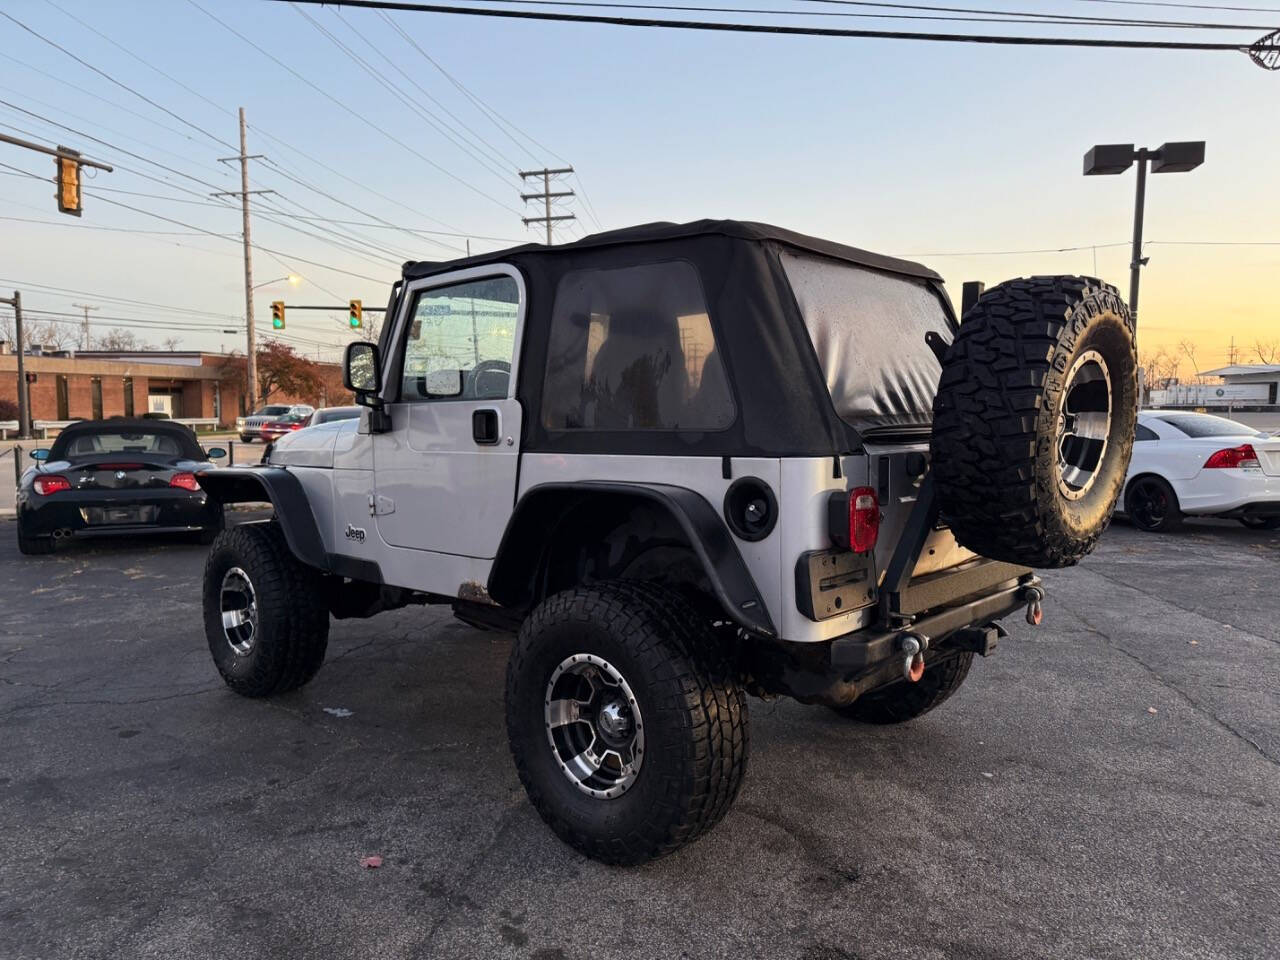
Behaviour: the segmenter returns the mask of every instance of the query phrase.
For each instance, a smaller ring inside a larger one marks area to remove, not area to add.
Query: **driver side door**
[[[515,373],[526,302],[523,278],[516,269],[502,265],[460,271],[418,281],[407,288],[388,360],[387,408],[392,429],[373,436],[376,527],[382,540],[392,546],[469,558],[490,559],[495,556],[515,499],[522,411],[516,396]]]

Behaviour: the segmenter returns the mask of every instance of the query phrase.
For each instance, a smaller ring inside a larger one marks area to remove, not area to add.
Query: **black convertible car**
[[[210,542],[223,525],[222,505],[207,500],[195,477],[196,472],[213,467],[210,459],[227,455],[221,448],[202,449],[189,427],[160,420],[115,418],[109,420],[76,422],[60,432],[50,449],[31,451],[37,463],[22,475],[16,499],[19,550],[25,554],[51,553],[58,542],[69,537],[170,532],[195,532],[203,542]]]

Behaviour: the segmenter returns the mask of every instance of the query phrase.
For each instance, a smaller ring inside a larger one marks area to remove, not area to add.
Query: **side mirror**
[[[31,459],[38,461],[46,461],[49,456],[49,449],[41,449],[37,448],[30,451],[29,455]]]
[[[381,389],[380,359],[377,344],[365,341],[358,341],[347,344],[344,356],[343,379],[344,386],[356,393],[359,401],[362,394],[377,394]]]
[[[211,447],[206,450],[206,455],[211,459],[221,459],[227,457],[227,450],[220,447]]]
[[[424,379],[426,392],[429,397],[444,398],[460,396],[464,388],[464,371],[458,370],[436,370],[427,372]]]

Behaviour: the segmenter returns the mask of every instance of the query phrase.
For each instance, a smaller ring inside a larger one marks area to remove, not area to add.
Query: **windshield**
[[[287,413],[292,409],[288,406],[278,405],[264,407],[255,412],[252,416],[279,416]]]
[[[354,407],[352,408],[344,408],[322,411],[316,415],[317,423],[323,423],[341,420],[352,419],[357,419],[360,415],[360,408]]]
[[[782,252],[781,260],[810,337],[838,415],[857,429],[931,423],[933,401],[942,367],[924,337],[931,330],[950,342],[954,331],[939,296],[927,282],[825,259]]]
[[[1210,415],[1189,413],[1167,415],[1157,418],[1190,437],[1199,438],[1230,436],[1256,436],[1261,434],[1257,429],[1229,419]]]

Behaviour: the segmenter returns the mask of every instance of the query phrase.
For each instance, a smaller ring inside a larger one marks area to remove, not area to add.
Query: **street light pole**
[[[1129,310],[1136,323],[1138,309],[1140,274],[1141,266],[1146,262],[1142,256],[1142,244],[1146,182],[1149,154],[1145,148],[1137,152],[1137,180],[1130,271]]]
[[[1136,161],[1138,165],[1130,275],[1129,308],[1135,324],[1137,320],[1140,270],[1149,260],[1142,256],[1142,244],[1146,182],[1149,162],[1151,173],[1186,172],[1203,164],[1205,154],[1205,141],[1167,142],[1154,150],[1138,149],[1132,144],[1095,145],[1084,156],[1084,175],[1116,175],[1124,172]]]

